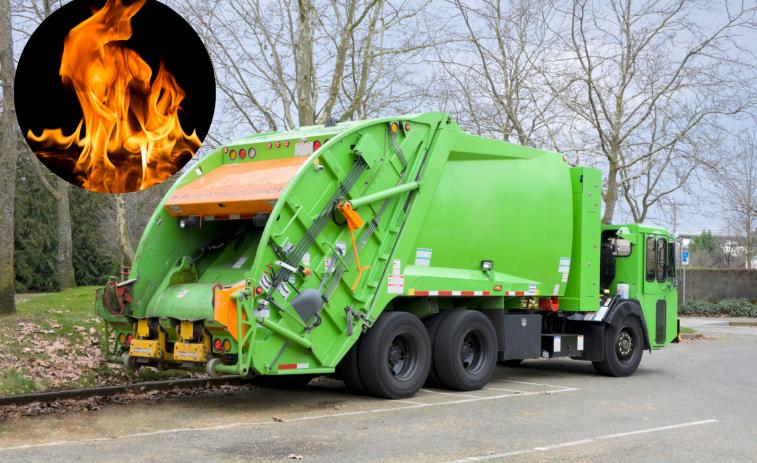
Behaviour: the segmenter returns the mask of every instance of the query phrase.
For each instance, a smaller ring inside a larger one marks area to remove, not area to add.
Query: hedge
[[[746,299],[725,299],[716,304],[705,301],[690,300],[682,304],[678,307],[678,311],[679,315],[697,315],[711,317],[718,317],[722,315],[726,315],[730,317],[753,317],[757,318],[757,306],[752,304]]]

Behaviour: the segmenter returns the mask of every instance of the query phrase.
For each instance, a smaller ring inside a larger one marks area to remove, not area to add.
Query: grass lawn
[[[681,333],[695,333],[696,331],[692,329],[684,327],[681,327],[680,330]]]
[[[205,376],[200,374],[177,371],[162,372],[149,368],[142,368],[136,373],[126,370],[123,366],[104,363],[105,342],[104,337],[105,323],[94,314],[95,287],[80,287],[72,290],[16,300],[16,314],[0,316],[0,396],[93,386],[130,383],[160,379]]]

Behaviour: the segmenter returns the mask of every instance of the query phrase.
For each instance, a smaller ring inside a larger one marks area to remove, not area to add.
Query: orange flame
[[[180,104],[186,95],[170,72],[166,70],[162,58],[158,71],[151,84],[152,70],[138,53],[121,44],[132,36],[131,19],[147,0],[138,0],[127,6],[120,0],[108,0],[105,6],[71,30],[65,38],[60,73],[64,86],[75,89],[84,117],[72,135],[64,135],[61,129],[44,129],[41,136],[35,136],[30,129],[27,138],[47,149],[67,150],[73,146],[82,148],[74,170],[84,178],[83,187],[93,191],[113,193],[121,193],[145,189],[167,179],[182,167],[179,163],[181,155],[192,157],[202,143],[194,130],[190,136],[181,129],[178,113],[183,110]],[[82,137],[82,127],[86,127],[86,135]]]

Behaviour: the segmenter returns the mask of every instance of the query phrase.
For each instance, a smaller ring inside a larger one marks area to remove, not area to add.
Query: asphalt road
[[[675,344],[663,350],[644,354],[639,370],[630,378],[608,378],[597,375],[589,363],[566,360],[528,361],[518,368],[498,367],[494,379],[484,390],[464,393],[442,390],[424,390],[409,400],[392,401],[349,395],[338,381],[313,383],[303,390],[254,389],[235,393],[215,393],[146,405],[109,406],[95,412],[26,418],[0,423],[0,461],[85,462],[131,461],[136,462],[283,461],[300,454],[304,461],[537,461],[755,461],[757,454],[757,328],[732,328],[716,325],[711,333],[723,339]]]

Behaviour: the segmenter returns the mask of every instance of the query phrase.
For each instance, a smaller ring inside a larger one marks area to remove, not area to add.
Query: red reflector
[[[246,156],[246,151],[244,149],[240,149],[239,152],[239,157],[240,159],[244,159]]]
[[[272,143],[268,142],[270,143],[267,143],[267,146],[269,149],[272,148]]]
[[[407,124],[405,126],[405,130],[408,131],[409,131],[411,127],[409,126],[411,125]]]
[[[128,334],[126,338],[126,345],[130,345],[133,339],[133,335],[132,334]]]
[[[262,291],[262,287],[258,287],[255,290],[257,295],[258,294],[262,294],[263,290]]]
[[[214,342],[214,347],[216,351],[220,351],[222,348],[222,342],[220,339],[216,339]]]
[[[225,154],[228,153],[229,149],[226,147],[225,146],[224,151]]]
[[[290,142],[288,141],[289,140],[285,141],[285,147],[289,147],[290,146]]]
[[[321,146],[321,142],[317,140],[316,139],[313,143],[313,149],[314,151],[319,149]]]
[[[277,148],[281,147],[281,142],[276,142],[276,146]]]

